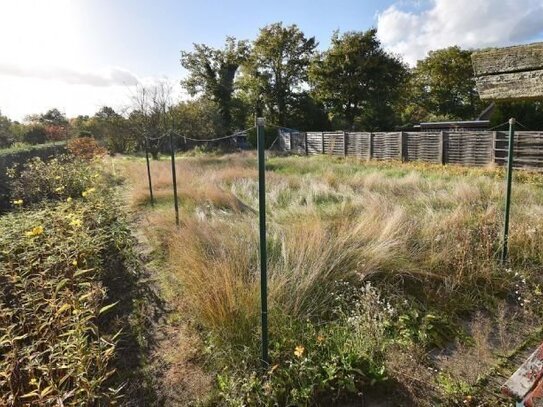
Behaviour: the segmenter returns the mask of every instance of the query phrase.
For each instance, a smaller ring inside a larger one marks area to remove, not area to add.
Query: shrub
[[[78,137],[80,138],[73,139],[69,141],[67,147],[70,153],[76,157],[83,159],[90,160],[96,157],[104,155],[106,152],[105,148],[99,146],[96,140],[92,137]]]
[[[106,185],[105,174],[97,169],[80,160],[65,156],[44,161],[39,158],[34,158],[20,167],[14,167],[8,172],[11,179],[11,195],[12,201],[22,201],[23,205],[38,203],[47,200],[63,200],[80,198],[84,195],[95,193],[97,189],[103,189]]]
[[[23,142],[31,144],[41,144],[46,143],[47,139],[47,131],[43,126],[39,125],[34,125],[27,130],[23,135]]]
[[[108,210],[103,197],[90,197],[84,201],[67,203],[35,211],[21,211],[6,215],[0,219],[0,249],[0,405],[55,405],[60,402],[64,405],[83,405],[106,404],[115,399],[118,390],[105,385],[113,373],[111,364],[116,348],[117,335],[106,334],[99,329],[99,318],[113,305],[108,302],[106,289],[101,281],[109,270],[110,258],[118,256],[111,252],[111,240],[116,221],[114,211]]]

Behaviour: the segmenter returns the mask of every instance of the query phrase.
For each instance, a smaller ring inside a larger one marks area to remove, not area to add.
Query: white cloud
[[[18,64],[4,63],[0,62],[0,75],[5,75],[24,78],[31,78],[60,81],[70,84],[97,86],[105,86],[120,85],[131,86],[135,85],[139,82],[137,77],[129,71],[121,68],[110,68],[101,72],[89,72],[81,71],[71,68],[55,66],[33,66]]]
[[[476,48],[507,45],[535,40],[543,35],[543,0],[431,0],[428,7],[421,11],[407,11],[401,8],[400,3],[391,6],[377,16],[377,24],[378,36],[385,48],[391,52],[401,54],[409,64],[414,65],[416,61],[425,57],[428,51],[455,45],[465,48]]]

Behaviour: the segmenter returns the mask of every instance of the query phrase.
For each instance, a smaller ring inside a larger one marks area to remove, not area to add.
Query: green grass
[[[158,204],[152,209],[149,204],[144,163],[126,160],[119,164],[129,179],[130,198],[135,208],[145,214],[149,239],[156,242],[165,257],[163,290],[176,292],[174,303],[187,324],[200,327],[206,368],[216,381],[215,392],[210,395],[212,403],[229,405],[316,404],[326,405],[369,391],[376,383],[401,398],[403,404],[430,405],[461,402],[476,382],[461,364],[472,364],[471,370],[484,374],[506,349],[516,347],[515,336],[519,329],[530,331],[541,325],[541,268],[543,264],[543,243],[539,237],[543,229],[543,176],[517,171],[514,183],[509,263],[505,269],[499,262],[504,184],[502,168],[472,168],[396,162],[364,162],[316,157],[269,157],[267,163],[267,195],[270,317],[272,365],[266,375],[259,375],[259,293],[256,160],[252,153],[218,156],[183,157],[176,162],[181,205],[181,228],[174,227],[169,162],[152,162],[153,180]],[[415,381],[427,376],[428,369],[441,369],[442,374]],[[487,335],[476,334],[476,327],[488,326]],[[443,351],[451,355],[446,364],[439,356]],[[302,356],[293,352],[303,346]]]

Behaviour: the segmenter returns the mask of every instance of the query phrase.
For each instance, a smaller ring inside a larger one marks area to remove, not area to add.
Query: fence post
[[[495,161],[496,155],[496,145],[497,135],[497,131],[493,131],[492,133],[491,142],[491,163],[494,164],[495,164],[496,160]]]
[[[511,200],[512,178],[513,174],[514,146],[515,120],[514,117],[509,120],[509,139],[508,154],[507,169],[506,190],[505,205],[504,228],[503,241],[502,254],[501,258],[502,264],[506,263],[508,252],[509,225],[510,211]]]
[[[305,155],[308,156],[308,139],[307,132],[304,132],[304,143],[305,151]]]
[[[147,172],[150,197],[152,207],[154,207],[154,199],[152,185],[152,181],[150,168],[149,151],[148,144],[148,140],[149,139],[145,138],[145,152],[146,160]]]
[[[371,160],[373,157],[374,153],[373,148],[374,150],[374,135],[371,131],[369,134],[368,157],[368,160]]]
[[[325,141],[324,132],[321,132],[321,142],[322,150],[322,154],[325,154]]]
[[[403,163],[405,160],[405,137],[405,132],[401,131],[403,132],[400,132],[399,143],[400,159]]]
[[[344,130],[343,132],[343,157],[345,158],[347,155],[347,134]]]
[[[171,160],[172,174],[172,179],[174,198],[174,204],[176,220],[176,225],[179,226],[179,209],[178,204],[177,187],[176,172],[175,159],[175,155],[173,139],[173,132],[170,131],[169,137],[170,139]]]
[[[258,192],[259,202],[259,243],[260,255],[261,311],[262,347],[262,362],[265,369],[269,366],[268,348],[268,318],[267,295],[267,262],[266,239],[266,207],[265,200],[266,196],[265,191],[265,159],[264,118],[256,118],[257,132],[258,164],[259,188]]]
[[[440,131],[439,140],[439,162],[443,165],[445,165],[446,161],[446,135],[444,131]]]
[[[292,133],[293,132],[289,131],[289,151],[293,152],[292,151],[293,147],[292,144],[293,136],[292,138]],[[258,135],[257,138],[258,140]]]

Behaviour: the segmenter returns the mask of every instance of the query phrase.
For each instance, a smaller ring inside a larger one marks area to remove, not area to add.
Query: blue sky
[[[193,43],[203,43],[217,47],[221,47],[227,34],[242,39],[252,39],[256,37],[259,28],[277,21],[282,21],[286,24],[296,24],[309,36],[315,36],[325,48],[334,30],[364,30],[376,25],[377,12],[387,9],[394,1],[362,1],[350,0],[328,1],[318,0],[258,2],[246,0],[240,1],[225,1],[211,0],[189,1],[160,0],[151,2],[147,0],[123,0],[117,1],[95,0],[91,2],[84,2],[80,12],[87,17],[85,28],[96,43],[94,47],[102,62],[121,66],[126,65],[144,75],[155,75],[159,73],[170,75],[180,75],[179,54],[181,49],[190,50]]]
[[[0,0],[0,112],[20,121],[26,115],[57,107],[70,116],[93,113],[105,104],[121,109],[128,109],[138,83],[146,85],[165,80],[173,84],[176,97],[184,97],[178,81],[185,75],[179,63],[180,50],[190,50],[193,43],[205,43],[219,48],[228,34],[243,39],[255,39],[260,27],[282,20],[285,24],[296,24],[309,36],[315,36],[323,50],[327,47],[333,31],[365,30],[376,26],[383,47],[388,51],[399,55],[412,66],[430,50],[453,45],[471,48],[517,44],[543,40],[543,0],[341,0],[331,1],[315,0],[259,2],[244,0],[219,1],[215,0]]]

